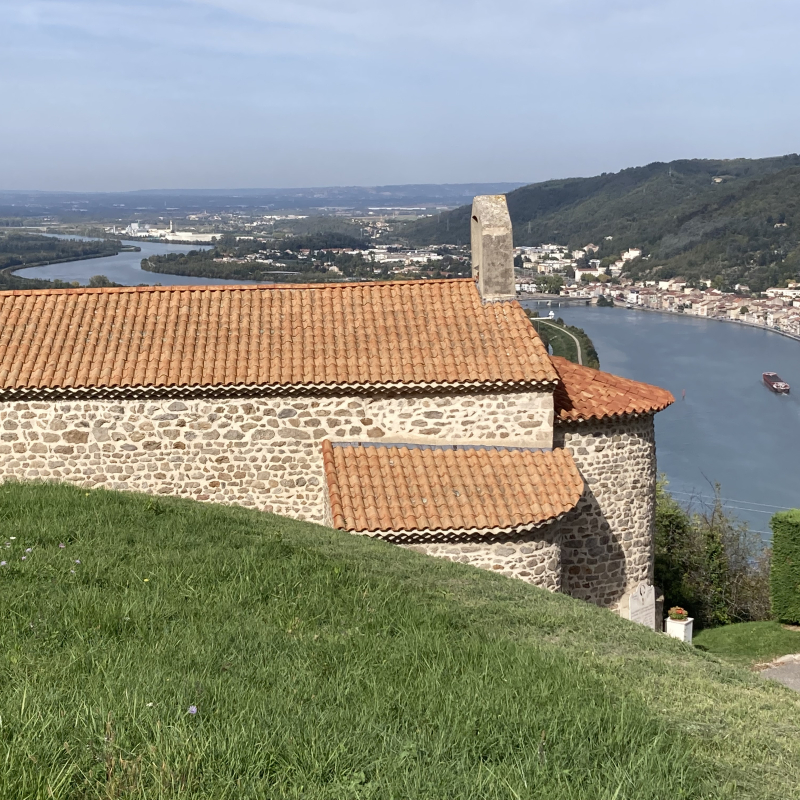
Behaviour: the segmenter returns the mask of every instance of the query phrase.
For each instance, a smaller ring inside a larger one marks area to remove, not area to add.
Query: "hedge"
[[[800,624],[800,510],[795,510],[780,512],[773,515],[770,524],[773,534],[773,550],[770,577],[770,588],[773,617],[781,622]]]

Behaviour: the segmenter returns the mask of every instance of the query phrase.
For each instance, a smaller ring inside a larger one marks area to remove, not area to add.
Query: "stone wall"
[[[653,415],[591,423],[569,423],[555,427],[554,446],[566,448],[572,455],[585,481],[584,494],[574,510],[555,523],[515,540],[462,544],[457,542],[404,545],[420,552],[493,570],[554,591],[561,592],[617,611],[623,597],[640,583],[653,581],[656,461]]]
[[[320,440],[433,444],[453,443],[535,447],[563,447],[570,451],[587,485],[578,506],[561,520],[518,537],[480,541],[472,538],[404,545],[425,553],[489,569],[614,609],[624,594],[642,581],[652,581],[656,466],[653,415],[616,421],[560,424],[553,432],[552,395],[545,393],[501,394],[367,398],[361,397],[304,397],[214,401],[202,400],[40,402],[0,404],[0,479],[46,479],[247,506],[310,521],[324,522],[326,498]]]
[[[545,448],[552,447],[553,399],[548,392],[522,392],[518,393],[368,398],[355,396],[221,400],[96,401],[0,403],[0,478],[59,480],[89,486],[181,496],[222,503],[234,503],[310,521],[322,522],[324,482],[320,440],[425,443],[468,443]]]
[[[549,525],[518,537],[506,540],[476,541],[431,542],[398,545],[421,553],[498,572],[507,576],[517,578],[554,592],[562,590],[562,576],[561,549],[558,542],[552,540],[553,526]]]
[[[574,597],[584,599],[609,608],[617,609],[622,597],[641,582],[653,580],[656,463],[653,415],[612,421],[561,424],[554,431],[554,447],[564,447],[571,453],[586,483],[584,494],[576,508],[558,523],[562,552],[562,590]]]

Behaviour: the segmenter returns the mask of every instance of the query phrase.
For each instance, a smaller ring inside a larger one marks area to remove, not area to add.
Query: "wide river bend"
[[[144,271],[141,267],[141,261],[151,256],[173,253],[186,253],[192,250],[206,250],[207,246],[193,245],[179,245],[137,241],[124,243],[140,246],[142,252],[121,252],[114,256],[73,261],[17,270],[14,274],[20,277],[72,282],[77,281],[86,286],[91,276],[104,275],[114,282],[128,286],[161,284],[166,285],[244,284],[253,282],[238,280],[228,280],[164,274]]]

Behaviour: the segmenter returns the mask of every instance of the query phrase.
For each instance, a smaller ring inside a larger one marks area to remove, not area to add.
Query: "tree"
[[[547,276],[537,276],[535,280],[538,289],[542,292],[552,294],[558,294],[563,285],[563,278],[559,275],[551,275]]]
[[[769,574],[770,552],[765,549],[758,535],[750,531],[746,525],[725,511],[717,484],[714,502],[694,514],[680,506],[666,490],[666,482],[662,478],[657,485],[655,539],[655,583],[664,591],[665,603],[669,606],[677,605],[687,609],[701,628],[743,621],[769,618]]]
[[[117,287],[122,285],[111,281],[111,280],[104,275],[97,275],[90,277],[88,283],[88,288],[102,288]]]

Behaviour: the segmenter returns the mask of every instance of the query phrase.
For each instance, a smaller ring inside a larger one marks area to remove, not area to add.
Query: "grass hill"
[[[609,800],[796,797],[800,783],[800,695],[589,605],[465,566],[431,559],[391,545],[247,510],[64,486],[5,484],[0,488],[2,527],[0,579],[0,798],[421,798],[528,798]]]
[[[633,265],[638,275],[716,279],[721,286],[744,282],[757,292],[800,271],[800,155],[787,156],[755,160],[685,160],[652,164],[593,177],[546,181],[517,189],[507,194],[517,246],[553,242],[577,248],[592,242],[602,246],[600,257],[615,255],[631,246],[642,247],[651,259]],[[463,207],[409,224],[401,233],[413,244],[468,243],[470,206]]]

